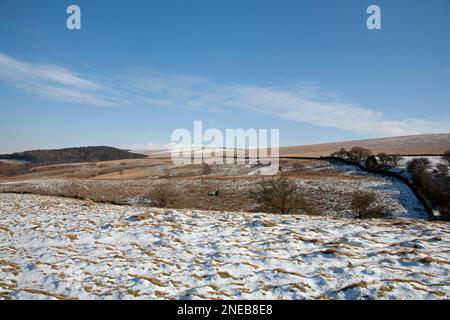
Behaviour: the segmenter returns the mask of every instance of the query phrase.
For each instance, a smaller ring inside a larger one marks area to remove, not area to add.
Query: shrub
[[[384,166],[387,166],[388,161],[389,163],[390,156],[385,153],[380,153],[376,156],[378,156],[379,163]]]
[[[159,207],[164,208],[172,204],[175,198],[175,194],[173,190],[171,189],[169,185],[164,184],[156,187],[150,195],[150,198],[155,201],[155,205]]]
[[[426,171],[415,168],[414,168],[410,170],[412,175],[412,182],[417,188],[422,189],[426,188],[430,183],[428,175]]]
[[[346,151],[343,147],[338,151],[331,154],[331,156],[336,157],[342,158],[353,162],[361,162],[373,154],[370,150],[360,147],[353,147],[350,151]]]
[[[370,150],[360,147],[353,147],[347,154],[349,160],[355,162],[360,162],[364,160],[368,157],[372,155],[372,153]]]
[[[304,195],[297,185],[293,181],[288,179],[285,175],[282,174],[275,178],[263,179],[258,183],[256,191],[252,193],[253,198],[255,199],[257,203],[270,212],[284,214],[288,214],[295,209],[303,209],[308,211],[308,206]]]
[[[378,156],[379,163],[383,166],[388,167],[394,167],[398,166],[399,163],[402,158],[402,157],[395,155],[388,155],[385,153],[379,153]]]
[[[385,217],[386,215],[382,207],[376,204],[377,198],[376,194],[373,192],[362,192],[358,191],[352,194],[351,206],[352,210],[357,213],[357,218],[363,219],[368,218],[376,218]]]
[[[392,155],[391,158],[391,166],[394,167],[398,166],[400,162],[403,158],[403,157],[396,155]]]
[[[376,158],[377,157],[371,156],[367,157],[367,158],[365,162],[365,167],[370,169],[371,168],[376,168],[378,166],[378,162]]]
[[[424,171],[430,167],[430,161],[426,158],[415,158],[413,159],[407,163],[407,168],[411,173]]]
[[[412,172],[412,182],[415,187],[430,201],[434,204],[438,204],[442,202],[445,197],[444,194],[445,187],[442,186],[445,185],[439,182],[441,181],[432,178],[426,171],[416,170]]]
[[[415,187],[428,199],[433,202],[439,201],[440,195],[440,191],[435,181],[432,180],[430,176],[426,170],[430,167],[430,161],[425,158],[415,158],[407,163],[407,168],[410,172],[412,176],[412,182]]]

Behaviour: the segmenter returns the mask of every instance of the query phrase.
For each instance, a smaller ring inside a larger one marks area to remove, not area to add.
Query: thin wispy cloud
[[[118,106],[135,105],[162,108],[181,108],[211,112],[233,112],[239,110],[272,116],[284,120],[310,124],[320,127],[335,128],[370,137],[449,132],[450,120],[444,119],[393,118],[370,107],[347,101],[334,94],[324,90],[317,84],[307,82],[282,86],[263,86],[247,84],[220,84],[206,78],[188,75],[168,75],[151,70],[135,68],[101,81],[94,82],[71,70],[55,65],[30,63],[0,54],[0,80],[25,91],[34,93],[52,100],[95,106]],[[105,79],[100,74],[95,79]]]
[[[70,102],[103,107],[115,104],[100,93],[104,89],[101,85],[85,79],[73,71],[56,65],[25,62],[0,53],[0,79],[9,85],[16,87],[27,92],[33,93],[54,100],[64,102]]]
[[[229,111],[242,110],[273,116],[284,120],[310,124],[321,127],[336,128],[371,137],[382,136],[392,136],[416,134],[448,132],[450,127],[450,120],[435,120],[411,118],[394,119],[372,108],[343,100],[333,93],[323,90],[316,84],[306,82],[288,86],[260,86],[244,84],[219,84],[205,78],[179,75],[168,75],[146,70],[136,70],[120,76],[130,89],[125,91],[133,92],[135,99],[150,106],[167,107],[180,107],[197,110],[225,112]]]

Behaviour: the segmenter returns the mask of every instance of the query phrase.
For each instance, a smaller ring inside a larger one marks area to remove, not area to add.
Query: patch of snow
[[[31,195],[0,194],[0,298],[27,299],[64,299],[69,298],[94,299],[276,299],[450,299],[450,235],[447,223],[406,220],[359,220],[325,217],[219,212],[192,210],[173,210],[101,204],[61,198]]]

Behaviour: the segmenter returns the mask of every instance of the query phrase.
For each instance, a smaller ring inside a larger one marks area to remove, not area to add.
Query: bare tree
[[[430,167],[430,161],[426,158],[415,158],[413,159],[407,163],[407,168],[410,172],[414,173],[423,172]]]
[[[155,189],[151,192],[150,197],[151,199],[155,201],[155,205],[159,207],[164,208],[172,204],[175,198],[175,193],[173,189],[167,184],[163,184],[155,187]]]
[[[375,192],[362,192],[358,191],[352,194],[351,206],[352,210],[356,212],[358,216],[357,217],[361,219],[368,218],[372,218],[381,217],[385,215],[382,208],[376,204],[377,198]]]
[[[295,209],[307,209],[307,202],[302,192],[295,182],[289,179],[283,174],[281,175],[275,178],[267,179],[263,179],[258,183],[256,191],[252,193],[253,196],[257,203],[261,205],[265,209],[275,213],[288,214]]]
[[[373,154],[372,153],[370,150],[360,147],[353,147],[347,154],[349,160],[354,162],[358,162],[358,163],[364,160]]]

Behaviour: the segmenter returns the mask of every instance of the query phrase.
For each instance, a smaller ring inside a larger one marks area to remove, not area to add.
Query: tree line
[[[15,160],[25,161],[34,164],[61,164],[66,163],[89,162],[107,161],[127,159],[137,159],[144,158],[147,156],[130,152],[129,151],[116,148],[103,146],[94,146],[90,147],[82,147],[46,150],[35,150],[2,155],[0,155],[0,159]]]

